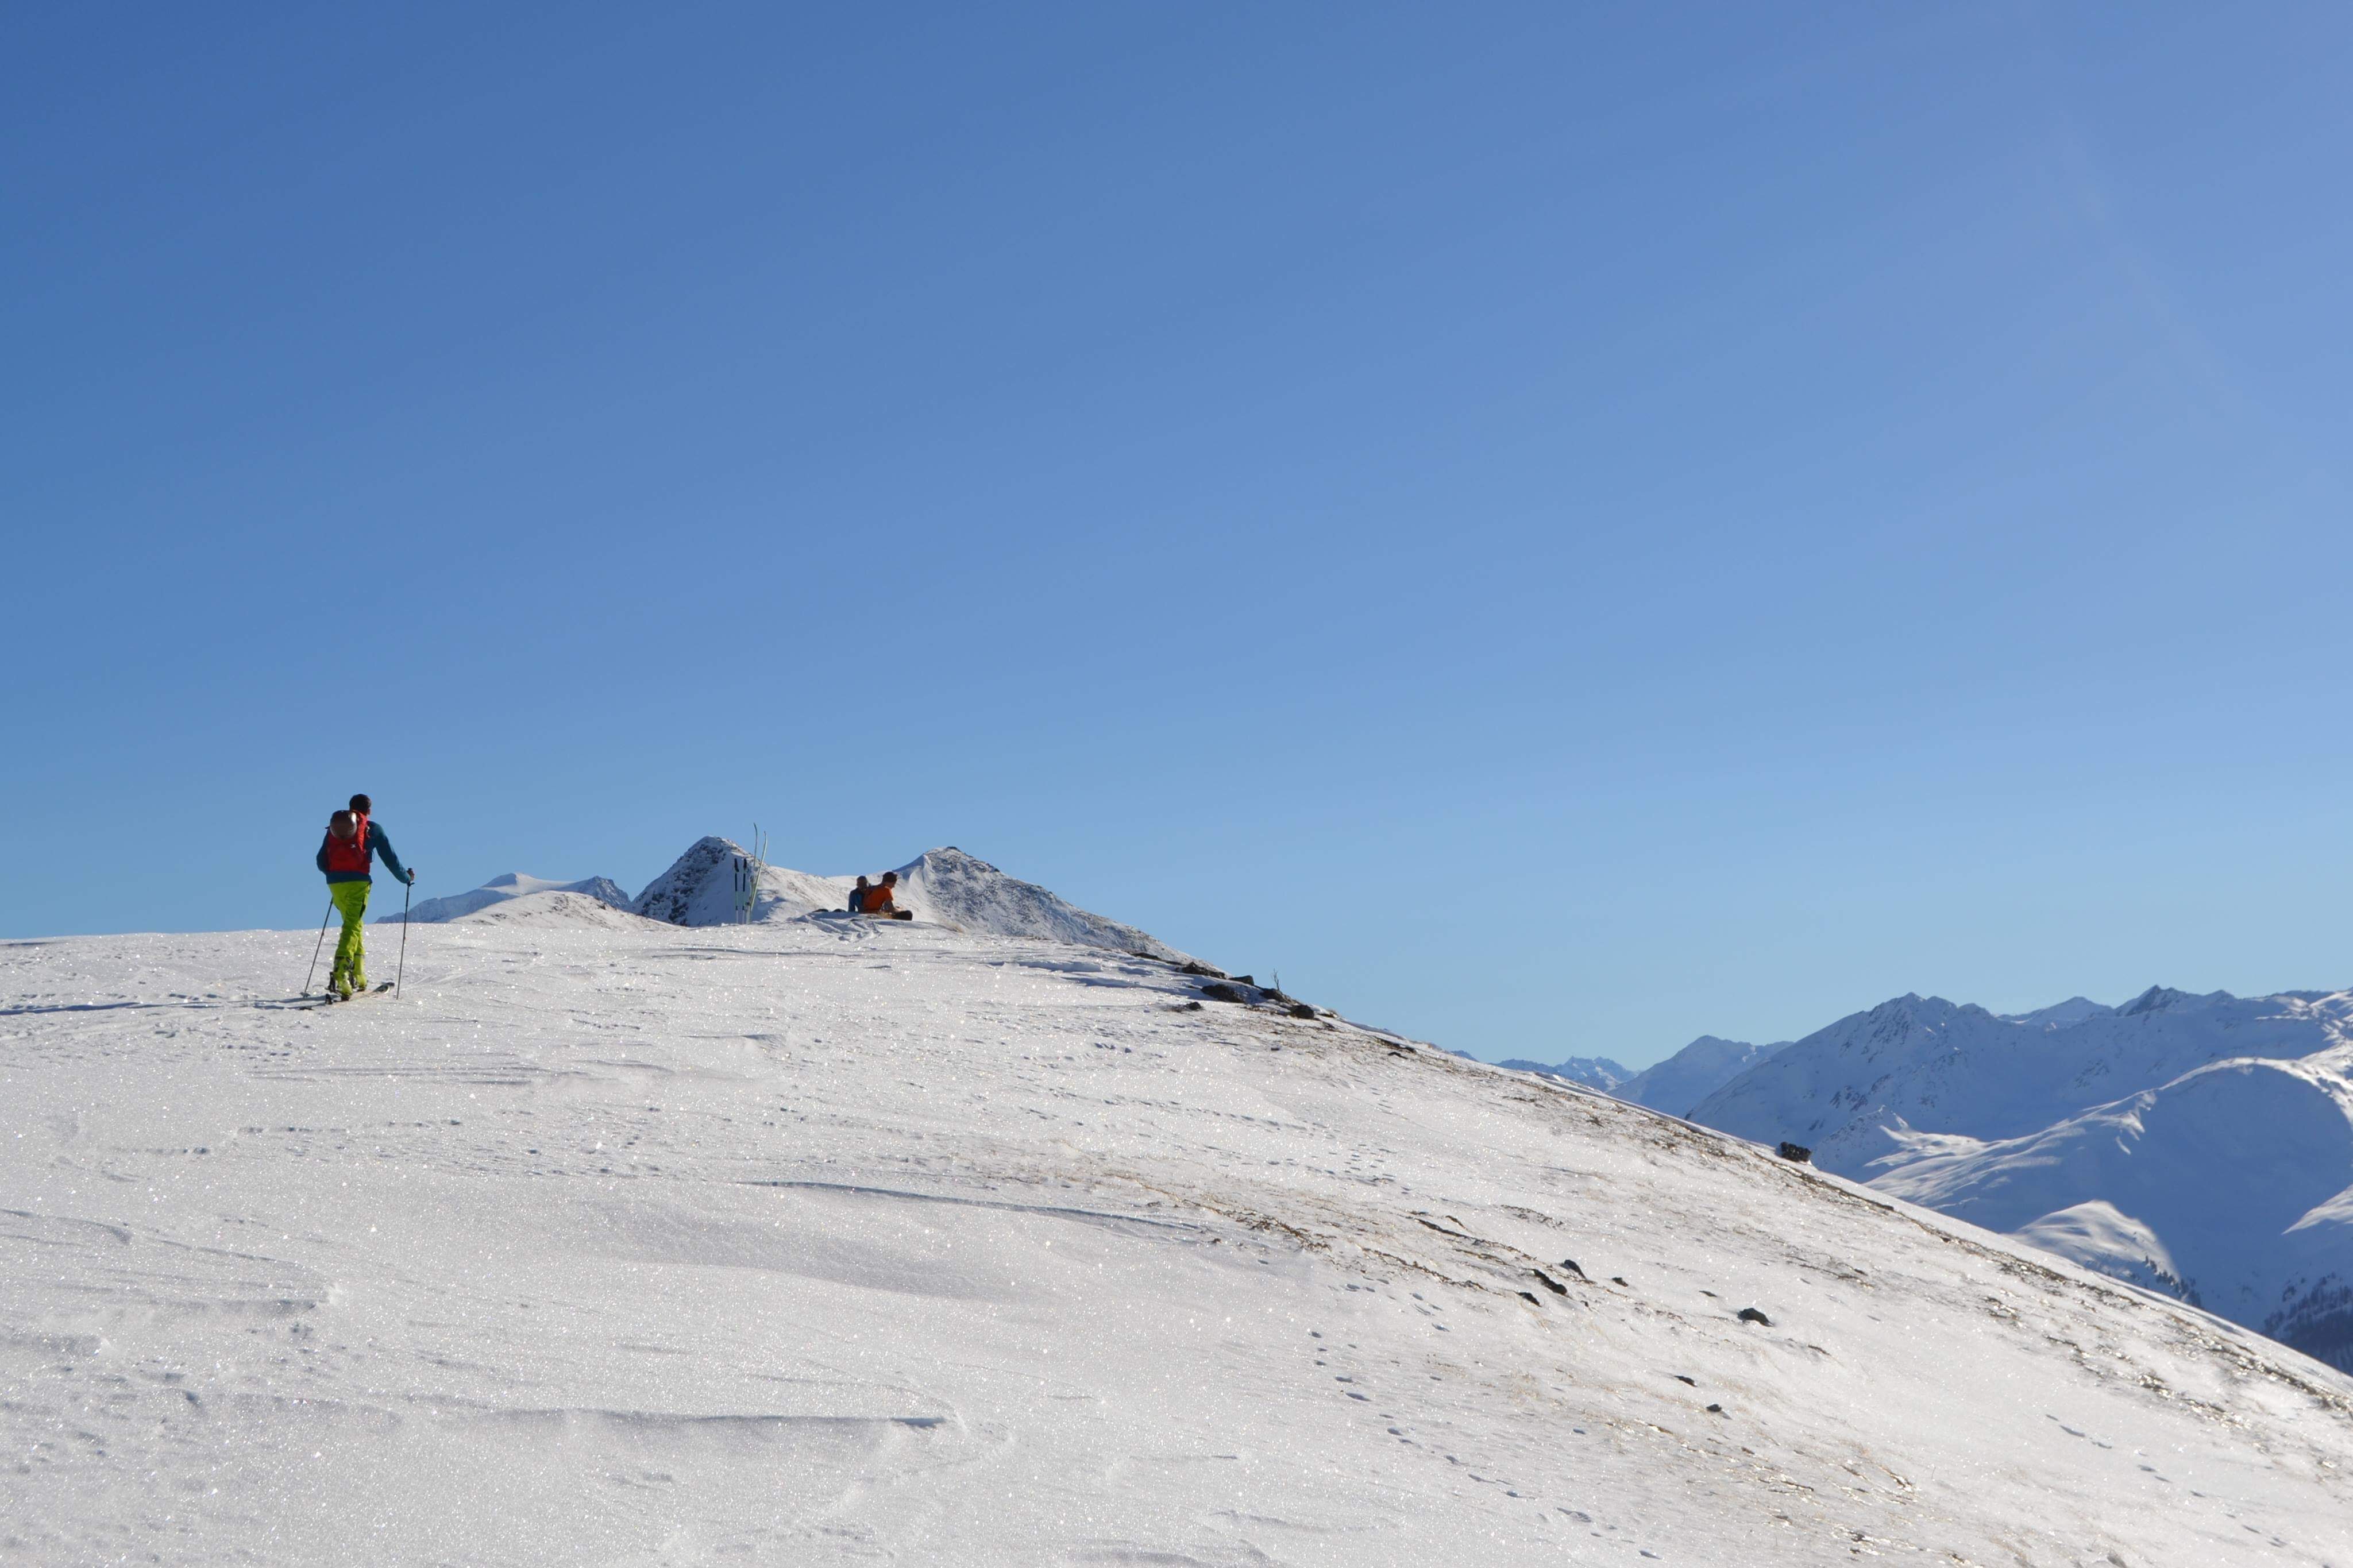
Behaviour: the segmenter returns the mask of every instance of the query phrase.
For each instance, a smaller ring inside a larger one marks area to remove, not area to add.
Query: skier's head
[[[356,821],[354,813],[351,811],[337,811],[331,816],[330,830],[335,837],[348,841],[356,836]]]
[[[870,886],[870,879],[861,873],[856,879],[856,886],[861,889]]]
[[[372,801],[369,796],[364,794],[356,794],[350,798],[349,806],[352,813],[361,816],[370,815],[372,811]]]
[[[895,871],[886,871],[881,878],[882,884],[886,886],[894,885],[899,879]]]

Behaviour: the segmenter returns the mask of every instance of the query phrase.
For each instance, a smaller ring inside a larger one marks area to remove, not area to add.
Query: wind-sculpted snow
[[[523,925],[524,900],[411,933],[404,994],[322,1011],[289,1006],[315,932],[92,938],[0,944],[0,1542],[25,1563],[505,1564],[1606,1563],[1811,1567],[1873,1558],[1990,1565],[2353,1563],[2353,1380],[2210,1316],[1644,1109],[1282,1007],[1212,1000],[1176,966],[1105,949],[910,924],[807,919],[730,927]]]
[[[417,901],[406,914],[411,923],[437,923],[462,918],[509,900],[553,893],[578,895],[618,909],[628,909],[632,901],[619,886],[601,876],[565,883],[517,873],[507,873],[469,892]],[[398,922],[403,917],[399,910],[377,916],[377,923]]]

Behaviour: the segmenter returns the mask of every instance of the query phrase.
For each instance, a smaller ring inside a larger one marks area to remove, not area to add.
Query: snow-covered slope
[[[1759,1062],[1785,1048],[1789,1042],[1760,1045],[1703,1035],[1672,1057],[1630,1078],[1614,1090],[1620,1097],[1678,1116],[1686,1115],[1705,1098]]]
[[[506,900],[549,893],[576,894],[620,909],[628,909],[632,902],[622,889],[607,878],[597,877],[574,881],[557,881],[513,872],[494,878],[475,890],[418,901],[407,914],[411,922],[436,923],[461,918]],[[377,923],[396,922],[403,917],[398,910],[377,917]]]
[[[411,931],[405,994],[316,1012],[287,1008],[314,931],[0,943],[0,1539],[26,1563],[1235,1564],[1628,1563],[2299,1564],[2353,1563],[2353,1381],[2212,1317],[1643,1109],[1324,1019],[1208,1000],[1175,967],[1100,948],[847,920],[596,931],[468,920]]]

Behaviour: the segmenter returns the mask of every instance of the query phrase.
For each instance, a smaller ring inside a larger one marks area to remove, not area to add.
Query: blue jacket
[[[371,820],[368,828],[367,842],[372,860],[379,857],[389,872],[405,884],[414,883],[414,874],[402,865],[380,824]],[[314,863],[330,884],[373,880],[368,872],[333,872],[327,869],[328,839],[323,837]]]

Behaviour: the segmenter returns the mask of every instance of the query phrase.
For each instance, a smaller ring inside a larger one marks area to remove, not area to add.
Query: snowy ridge
[[[1184,962],[1188,956],[1134,927],[1079,909],[1042,887],[1016,879],[955,847],[933,849],[897,869],[896,905],[923,921],[973,933],[1043,939]],[[750,861],[743,847],[723,837],[707,837],[692,846],[634,901],[634,912],[671,924],[704,927],[741,921],[736,868]],[[820,876],[770,865],[761,871],[754,923],[796,920],[845,910],[855,876]]]
[[[1808,1568],[1862,1556],[1979,1563],[2314,1564],[2353,1563],[2353,1381],[2221,1321],[1650,1110],[1322,1018],[1215,999],[1179,967],[1105,949],[910,924],[806,919],[687,930],[623,917],[614,931],[464,921],[412,931],[404,994],[357,1008],[285,1010],[313,931],[96,938],[0,944],[0,1066],[15,1134],[0,1144],[0,1437],[12,1456],[6,1538],[26,1562],[586,1563],[1404,1564],[1578,1562]]]
[[[930,918],[974,932],[1036,938],[1142,954],[1183,963],[1189,956],[1139,930],[1077,908],[1042,887],[1009,877],[994,867],[954,847],[934,849],[897,870],[901,880],[897,902],[922,919]]]
[[[603,876],[566,882],[536,878],[515,871],[496,878],[470,891],[418,901],[407,913],[412,923],[437,923],[459,919],[507,900],[553,893],[578,895],[619,909],[628,909],[632,901],[620,887]],[[378,916],[376,923],[396,922],[403,917],[396,911]]]

